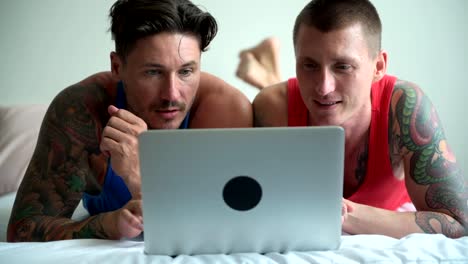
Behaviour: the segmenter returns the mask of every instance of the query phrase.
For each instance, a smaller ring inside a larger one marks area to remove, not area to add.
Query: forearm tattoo
[[[90,87],[71,86],[58,95],[51,104],[43,120],[36,148],[24,178],[18,191],[9,224],[8,241],[42,241],[91,237],[102,238],[106,237],[98,217],[91,217],[83,221],[77,222],[70,220],[74,211],[87,187],[87,181],[96,181],[96,172],[90,169],[89,160],[91,155],[99,154],[99,136],[101,132],[103,116],[102,111],[106,112],[105,108],[100,110],[93,107],[104,100],[105,94],[97,92],[103,90]]]

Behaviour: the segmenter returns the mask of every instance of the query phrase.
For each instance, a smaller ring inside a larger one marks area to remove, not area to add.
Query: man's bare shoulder
[[[273,105],[276,107],[280,106],[278,107],[284,106],[282,107],[287,107],[287,82],[282,82],[268,87],[266,87],[260,91],[254,100],[254,104],[259,105],[257,106],[269,105]]]
[[[55,127],[63,127],[64,131],[69,131],[68,136],[75,136],[74,140],[77,140],[86,145],[96,145],[98,140],[99,134],[109,117],[107,111],[107,107],[115,98],[114,92],[104,87],[111,81],[105,78],[107,74],[100,74],[94,76],[102,79],[90,79],[90,76],[84,80],[70,86],[61,91],[54,99],[51,103],[47,112],[45,120]]]
[[[406,91],[411,92],[423,93],[423,92],[419,86],[415,83],[406,80],[398,79],[397,79],[394,86],[392,97],[391,101],[393,102],[399,100],[402,93]]]
[[[10,220],[8,241],[27,241],[51,239],[63,239],[63,232],[49,234],[40,226],[57,220],[47,219],[35,228],[30,228],[31,223],[36,223],[36,216],[47,215],[70,218],[79,202],[83,192],[98,193],[104,175],[106,161],[100,150],[100,138],[104,123],[108,119],[107,108],[110,96],[100,82],[85,81],[77,83],[66,88],[57,95],[50,104],[42,123],[36,147],[27,170],[18,191]],[[27,218],[27,232],[22,226]]]
[[[77,83],[81,85],[99,86],[100,88],[104,88],[107,92],[111,93],[116,91],[116,86],[119,80],[109,71],[103,71],[91,75]]]
[[[253,120],[251,103],[244,94],[234,87],[217,77],[208,73],[203,72],[201,75],[199,89],[192,108],[191,128],[213,128],[236,127],[252,127]]]
[[[253,102],[254,120],[256,126],[287,126],[288,117],[288,113],[287,82],[282,82],[263,89],[261,91],[255,98]]]

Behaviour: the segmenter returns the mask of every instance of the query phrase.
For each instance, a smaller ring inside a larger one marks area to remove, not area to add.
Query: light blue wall
[[[113,0],[88,0],[84,1],[64,0],[42,0],[38,1],[24,0],[1,0],[0,5],[0,30],[1,34],[0,49],[1,54],[0,73],[0,104],[35,103],[45,103],[50,102],[57,92],[71,84],[94,72],[109,69],[108,55],[112,47],[110,36],[107,32],[108,24],[106,13]]]
[[[468,127],[468,123],[465,119],[468,115],[466,99],[468,95],[468,74],[466,64],[468,60],[468,16],[466,16],[468,9],[468,1],[462,0],[433,1],[419,0],[409,1],[405,0],[373,0],[380,14],[383,24],[383,47],[389,52],[389,72],[403,79],[417,83],[426,93],[430,97],[438,112],[445,130],[448,141],[456,154],[460,164],[464,171],[468,173],[468,140],[466,136]]]
[[[234,1],[200,0],[196,0],[217,18],[219,23],[219,34],[215,39],[211,48],[205,55],[203,62],[205,69],[208,69],[216,75],[221,76],[231,84],[245,92],[250,99],[253,99],[258,91],[234,76],[238,62],[238,54],[240,50],[253,46],[268,36],[277,36],[280,41],[280,46],[281,54],[280,59],[283,78],[286,78],[295,74],[294,52],[292,42],[292,30],[296,16],[308,1],[304,0],[285,1],[277,0],[238,0]]]
[[[25,0],[0,0],[0,58],[0,105],[8,105],[22,103],[47,103],[63,88],[95,72],[109,69],[109,52],[114,48],[108,30],[108,9],[115,0],[43,0],[39,1]],[[465,101],[468,94],[468,74],[465,65],[468,60],[468,15],[468,1],[462,0],[430,1],[424,0],[373,0],[382,18],[384,30],[383,37],[383,46],[389,53],[389,73],[419,84],[431,98],[438,110],[445,128],[447,136],[464,170],[468,172],[468,141],[465,136],[468,124],[464,119],[468,114]],[[294,75],[294,58],[291,33],[294,19],[307,0],[284,1],[276,0],[193,0],[210,12],[218,19],[220,30],[210,49],[203,57],[202,66],[205,71],[214,73],[240,89],[252,100],[257,91],[235,77],[235,71],[238,61],[238,51],[255,44],[267,36],[276,35],[281,43],[281,68],[284,78]]]

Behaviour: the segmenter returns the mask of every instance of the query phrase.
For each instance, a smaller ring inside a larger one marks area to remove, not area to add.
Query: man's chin
[[[160,123],[158,124],[157,124],[149,126],[150,131],[151,130],[166,129],[176,129],[179,127],[173,124],[175,123]]]
[[[329,116],[325,117],[321,116],[323,117],[312,117],[311,119],[313,127],[314,126],[338,126],[342,124],[342,121],[338,118],[333,116]]]
[[[166,120],[168,119],[160,119],[152,120],[152,121],[148,123],[148,128],[151,129],[175,129],[179,128],[180,124],[182,121],[177,119]]]

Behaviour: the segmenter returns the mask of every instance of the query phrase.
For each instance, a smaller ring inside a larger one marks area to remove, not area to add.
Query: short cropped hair
[[[305,6],[296,19],[293,31],[293,41],[295,46],[298,32],[301,25],[312,26],[318,30],[325,33],[330,31],[342,29],[357,23],[361,24],[363,30],[368,42],[370,54],[377,55],[381,48],[381,38],[382,26],[380,18],[376,9],[372,3],[368,0],[313,0]]]

